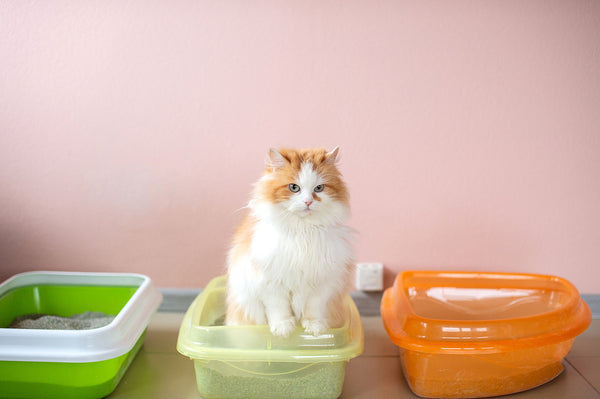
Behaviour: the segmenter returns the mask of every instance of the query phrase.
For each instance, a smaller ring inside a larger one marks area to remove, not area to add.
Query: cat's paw
[[[312,334],[313,336],[317,336],[322,334],[328,329],[328,325],[326,320],[322,319],[302,319],[302,326],[306,332]]]
[[[288,337],[295,328],[295,321],[294,317],[289,319],[269,323],[270,329],[273,335],[284,337]]]

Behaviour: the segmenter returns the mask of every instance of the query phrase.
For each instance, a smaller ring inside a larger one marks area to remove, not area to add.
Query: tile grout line
[[[600,394],[600,390],[597,389],[588,379],[585,375],[581,373],[579,369],[572,363],[569,361],[567,357],[565,357],[564,360],[566,362],[580,375],[583,379],[593,390],[599,394]]]
[[[399,356],[395,355],[368,355],[362,354],[358,356],[357,357],[369,358],[398,358],[399,360]]]

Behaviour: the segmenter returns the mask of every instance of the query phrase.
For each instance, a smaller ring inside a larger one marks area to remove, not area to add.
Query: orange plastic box
[[[561,361],[571,348],[574,338],[588,327],[591,321],[591,313],[575,287],[565,279],[546,275],[465,272],[408,271],[398,275],[393,286],[385,291],[381,305],[383,323],[390,338],[399,347],[402,369],[411,389],[419,396],[443,398],[473,398],[508,394],[533,388],[551,380],[563,371]]]

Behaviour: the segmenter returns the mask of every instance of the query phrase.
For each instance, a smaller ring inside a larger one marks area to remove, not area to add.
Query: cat
[[[350,213],[348,190],[336,165],[336,160],[339,150],[337,147],[329,153],[324,149],[269,149],[266,170],[254,187],[253,196],[247,207],[249,211],[234,234],[227,261],[227,325],[268,324],[273,335],[288,337],[299,322],[307,333],[318,336],[330,328],[340,327],[343,321],[343,299],[348,289],[353,262],[352,229],[344,224]]]

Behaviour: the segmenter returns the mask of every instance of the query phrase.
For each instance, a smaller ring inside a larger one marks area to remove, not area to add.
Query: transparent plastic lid
[[[177,346],[180,353],[194,359],[236,361],[234,360],[292,362],[346,361],[359,355],[363,348],[363,333],[359,315],[353,300],[347,295],[345,299],[344,322],[343,327],[326,330],[328,332],[316,337],[306,333],[300,326],[287,338],[274,336],[266,325],[231,326],[223,326],[226,306],[226,279],[224,275],[212,280],[202,293],[198,296],[189,308],[181,324]]]
[[[547,345],[574,338],[588,327],[591,321],[591,315],[588,306],[582,301],[576,288],[568,281],[559,277],[542,275],[501,273],[464,272],[408,271],[398,275],[393,286],[384,293],[381,310],[384,325],[391,340],[399,346],[407,349],[433,353],[492,353]]]

